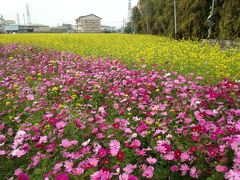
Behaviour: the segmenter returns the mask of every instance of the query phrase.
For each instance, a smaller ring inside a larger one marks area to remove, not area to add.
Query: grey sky
[[[23,25],[23,14],[27,15],[26,14],[26,4],[30,5],[29,6],[31,18],[32,23],[44,24],[52,26],[60,25],[63,23],[68,23],[75,24],[75,19],[80,16],[89,14],[93,13],[102,18],[102,24],[104,25],[121,26],[124,18],[126,19],[128,15],[128,0],[63,0],[65,1],[57,0],[0,0],[0,14],[3,14],[4,19],[11,19],[16,21],[17,17],[16,13],[19,12],[20,21]],[[137,4],[138,0],[132,0],[132,7]]]

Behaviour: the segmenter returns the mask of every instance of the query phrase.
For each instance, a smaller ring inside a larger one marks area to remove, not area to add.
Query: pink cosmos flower
[[[156,163],[157,161],[157,159],[150,157],[146,159],[148,163],[152,165]]]
[[[183,152],[180,157],[182,163],[183,162],[184,162],[190,158],[190,156],[188,152]]]
[[[97,171],[91,175],[91,180],[108,180],[112,178],[112,174],[108,171],[99,170],[101,171]]]
[[[55,178],[55,180],[69,180],[69,176],[66,174],[58,174]]]
[[[192,167],[190,170],[190,176],[193,178],[198,178],[198,175],[196,167]]]
[[[0,134],[0,143],[5,141],[6,139],[6,137],[5,136]]]
[[[54,143],[48,144],[46,147],[46,151],[49,152],[53,152],[55,149],[57,145],[55,142]]]
[[[161,154],[166,154],[171,151],[171,146],[169,144],[165,143],[164,143],[162,144],[161,144],[156,147],[158,152],[163,153]]]
[[[126,173],[121,174],[119,176],[119,180],[128,180],[129,179],[129,175]]]
[[[48,138],[47,136],[41,136],[39,142],[39,144],[46,143]]]
[[[120,143],[116,140],[111,140],[109,144],[110,148],[110,152],[112,156],[116,156],[117,155],[120,148]]]
[[[190,169],[187,164],[183,164],[180,166],[180,170],[183,172],[181,173],[183,177],[184,176],[186,175],[188,170]]]
[[[29,176],[26,174],[25,175],[22,171],[22,173],[18,174],[18,180],[30,180]]]
[[[174,158],[174,153],[172,152],[169,153],[164,155],[164,159],[168,160],[169,161],[173,160]]]
[[[140,133],[146,130],[148,130],[149,127],[147,125],[144,121],[140,121],[139,125],[136,130],[137,133]]]
[[[84,173],[84,169],[82,168],[76,168],[72,170],[74,171],[73,172],[74,174],[79,176],[80,175]]]
[[[139,179],[135,176],[131,175],[130,174],[128,180],[137,180]]]
[[[58,122],[56,124],[57,129],[61,129],[65,127],[67,124],[66,122],[62,121]]]
[[[20,168],[19,168],[15,170],[14,175],[18,176],[19,174],[23,173],[22,169]]]
[[[6,151],[4,150],[0,150],[0,156],[3,155],[7,154],[6,153]]]
[[[0,125],[0,131],[4,129],[5,125],[3,123],[1,124]]]
[[[141,146],[141,142],[137,139],[134,139],[131,145],[132,148],[135,149]]]
[[[150,179],[151,179],[154,173],[154,167],[153,166],[149,166],[147,167],[143,167],[143,171],[142,176],[147,178]]]
[[[96,167],[98,164],[99,160],[96,158],[89,158],[88,161],[88,163],[94,167]]]
[[[216,156],[217,156],[217,154],[216,150],[213,149],[209,149],[208,152],[209,156],[213,158]]]
[[[71,172],[73,168],[73,162],[71,161],[65,161],[64,164],[64,166],[67,172]]]
[[[26,97],[27,99],[31,101],[34,100],[34,95],[32,94],[28,94]]]
[[[26,154],[27,151],[18,149],[14,149],[11,153],[12,156],[21,157]]]
[[[107,150],[103,148],[100,148],[98,151],[98,157],[100,158],[104,158],[107,154]]]
[[[53,169],[54,173],[56,173],[60,171],[63,165],[63,163],[62,162],[55,164],[55,165]]]
[[[51,116],[48,120],[49,124],[53,126],[55,126],[57,122],[57,119],[52,117]]]
[[[137,165],[128,164],[125,168],[122,169],[128,174],[131,174],[137,167]]]
[[[75,140],[70,141],[66,139],[63,139],[61,144],[59,145],[66,148],[68,148],[72,146],[77,144],[78,142],[79,141]]]
[[[205,123],[205,121],[202,115],[201,115],[199,111],[195,111],[194,114],[197,120],[201,123]]]
[[[179,170],[178,165],[174,165],[170,167],[170,170],[173,172],[177,172]]]
[[[115,110],[119,109],[119,105],[116,103],[113,104],[114,109],[117,109]]]
[[[218,165],[216,167],[216,171],[221,172],[226,172],[228,169],[226,166]]]
[[[225,175],[224,177],[229,180],[240,180],[240,172],[239,171],[229,170]]]

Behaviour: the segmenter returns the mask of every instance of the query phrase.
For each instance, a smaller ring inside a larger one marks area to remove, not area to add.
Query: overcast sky
[[[62,23],[68,23],[75,24],[75,19],[80,16],[90,14],[92,13],[102,18],[102,25],[121,26],[123,19],[126,19],[128,15],[128,0],[0,0],[0,15],[3,14],[4,19],[8,19],[17,20],[17,12],[19,13],[20,23],[23,24],[23,13],[26,17],[26,4],[28,4],[30,11],[30,15],[32,23],[44,24],[52,26],[62,25]],[[132,7],[137,4],[138,0],[132,0]]]

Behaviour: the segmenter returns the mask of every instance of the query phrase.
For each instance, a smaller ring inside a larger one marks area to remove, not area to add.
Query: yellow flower
[[[46,124],[44,128],[46,129],[49,129],[50,127],[49,123],[47,126]]]
[[[11,102],[7,101],[9,102],[5,102],[7,103],[4,105],[9,106],[10,106]]]
[[[71,96],[74,101],[77,97],[77,94],[76,96],[75,94]]]
[[[147,125],[150,125],[152,123],[148,120],[145,121]]]
[[[53,87],[52,90],[54,92],[58,90],[60,88],[56,87]]]
[[[75,74],[76,77],[80,77],[80,74],[78,73]]]
[[[8,94],[5,96],[9,99],[13,99],[13,95],[12,94]]]
[[[53,64],[56,62],[54,60],[50,60],[50,63]]]
[[[64,108],[65,107],[62,103],[61,105],[60,103],[59,108]]]

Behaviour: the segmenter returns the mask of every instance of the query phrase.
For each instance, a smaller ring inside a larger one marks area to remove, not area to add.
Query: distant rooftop
[[[82,18],[93,15],[94,16],[100,19],[103,19],[101,18],[100,17],[95,15],[96,14],[88,14],[90,15],[81,16],[77,19]]]

